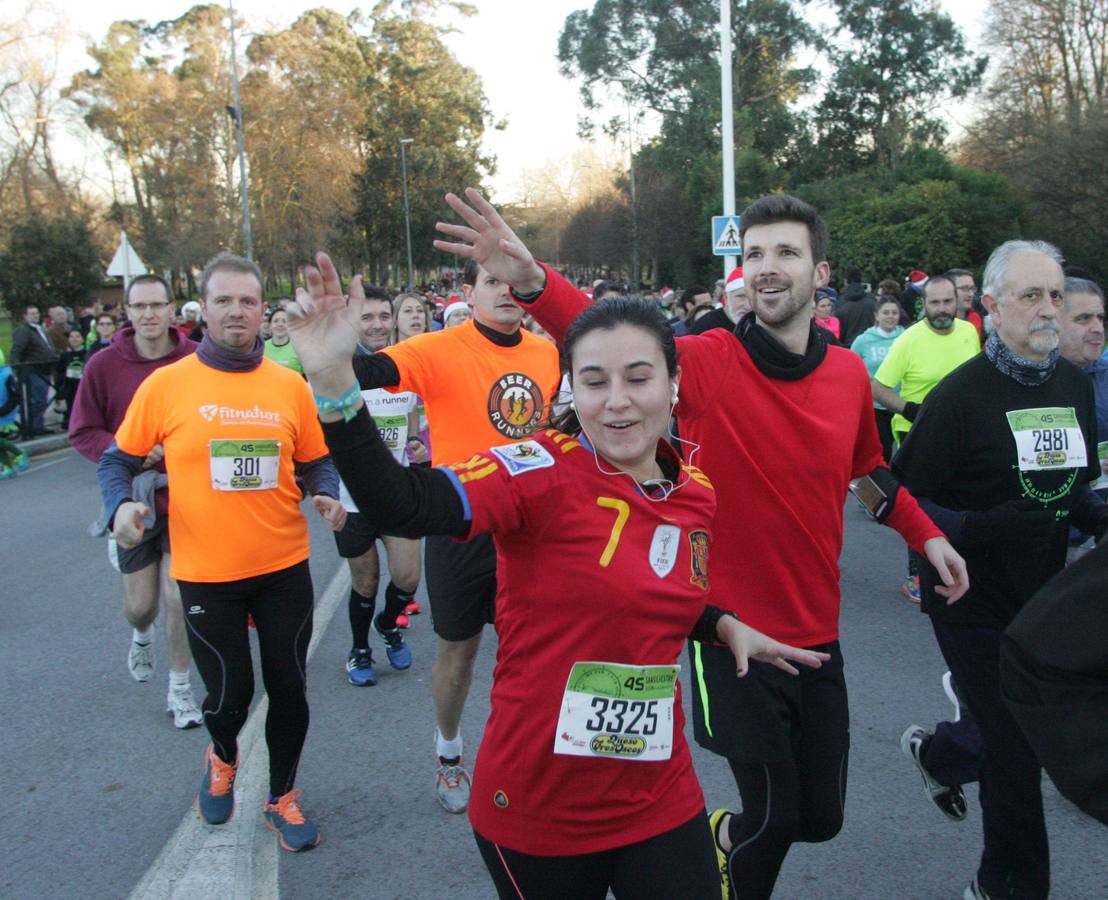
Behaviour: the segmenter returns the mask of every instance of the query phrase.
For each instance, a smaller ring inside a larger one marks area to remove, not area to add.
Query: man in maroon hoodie
[[[169,285],[158,275],[142,275],[131,281],[125,299],[131,323],[115,333],[109,346],[88,359],[75,400],[69,427],[70,443],[85,457],[96,463],[111,443],[138,386],[153,371],[193,353],[198,346],[172,327],[175,309]],[[128,670],[137,682],[146,682],[153,674],[152,627],[159,610],[159,594],[164,595],[166,614],[165,626],[169,660],[169,688],[166,707],[177,728],[199,727],[203,720],[192,693],[189,674],[191,660],[177,585],[169,576],[169,551],[167,527],[168,490],[161,485],[154,494],[155,524],[146,530],[146,539],[132,549],[117,548],[113,540],[108,552],[124,580],[124,615],[134,630],[128,657]],[[164,475],[161,447],[155,447],[146,459],[145,468]]]

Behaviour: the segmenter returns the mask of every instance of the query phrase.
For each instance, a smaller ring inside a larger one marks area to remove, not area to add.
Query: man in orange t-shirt
[[[463,291],[475,317],[457,327],[415,336],[370,355],[353,358],[361,389],[384,388],[391,392],[412,391],[424,399],[434,465],[460,463],[490,447],[529,438],[545,418],[561,377],[557,348],[521,328],[523,309],[510,298],[507,287],[471,261],[463,274]],[[468,807],[469,776],[463,767],[460,721],[484,624],[493,621],[496,589],[496,551],[489,534],[464,544],[442,536],[427,537],[425,564],[433,627],[439,639],[432,677],[432,694],[436,712],[437,797],[447,811],[460,814]]]
[[[202,277],[201,294],[207,331],[196,353],[152,373],[138,388],[112,444],[102,457],[98,469],[105,508],[112,515],[113,535],[123,548],[135,545],[154,521],[135,479],[149,450],[161,444],[170,481],[169,530],[173,552],[170,575],[178,580],[192,654],[208,693],[202,708],[211,739],[196,806],[207,824],[223,824],[234,811],[233,785],[238,765],[237,737],[247,717],[254,686],[247,616],[256,623],[264,684],[270,702],[265,730],[270,760],[270,792],[262,814],[286,851],[306,850],[319,842],[318,829],[303,816],[293,784],[308,725],[305,666],[312,629],[313,591],[308,565],[309,545],[297,473],[313,496],[313,507],[337,530],[346,516],[338,497],[338,478],[324,442],[311,392],[299,374],[264,358],[259,332],[264,310],[261,273],[251,261],[222,253],[207,264]]]

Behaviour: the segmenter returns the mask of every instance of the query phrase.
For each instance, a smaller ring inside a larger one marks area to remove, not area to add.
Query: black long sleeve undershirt
[[[465,519],[462,502],[448,476],[442,470],[402,466],[384,444],[364,405],[351,421],[325,422],[322,427],[335,464],[358,509],[372,531],[409,538],[415,538],[435,534],[461,537],[469,534],[470,523]]]
[[[355,375],[362,390],[367,390],[398,386],[401,380],[399,370],[394,360],[386,354],[378,352],[369,354],[360,353],[355,355],[352,361]]]

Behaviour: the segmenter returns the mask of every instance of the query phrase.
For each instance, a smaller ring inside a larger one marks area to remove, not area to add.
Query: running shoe
[[[173,717],[173,723],[175,727],[182,730],[197,727],[203,723],[203,716],[195,701],[191,688],[178,690],[171,687],[167,697],[167,713]]]
[[[136,682],[143,683],[147,682],[153,674],[154,668],[154,656],[152,642],[144,644],[133,640],[128,655],[128,668],[132,677]]]
[[[965,889],[963,895],[963,900],[990,900],[990,895],[985,892],[980,886],[977,876],[976,875]]]
[[[377,684],[377,675],[373,665],[372,654],[370,650],[352,649],[346,663],[346,668],[349,683],[355,686],[373,686]]]
[[[919,604],[921,600],[919,576],[909,576],[901,587],[900,591],[912,604]]]
[[[712,812],[709,819],[720,877],[722,900],[730,900],[729,874],[727,860],[728,854],[721,846],[719,838],[719,826],[722,819],[726,816],[731,814],[729,810],[721,808]]]
[[[936,781],[922,762],[922,744],[932,735],[919,725],[910,725],[903,734],[900,740],[902,751],[916,766],[922,777],[926,798],[945,816],[953,821],[963,821],[967,814],[967,803],[962,786],[947,787]]]
[[[197,806],[200,816],[207,824],[218,825],[227,822],[233,813],[234,805],[233,787],[237,772],[238,760],[233,764],[226,763],[215,754],[213,746],[209,744],[205,754],[205,770],[198,795]]]
[[[405,642],[400,628],[383,629],[381,625],[381,613],[374,618],[374,628],[386,643],[386,653],[390,664],[394,669],[403,670],[410,668],[412,661],[411,652]]]
[[[961,705],[954,686],[952,673],[947,670],[942,677],[943,688],[945,693],[952,705],[954,710],[954,716],[952,721],[957,722],[961,720]]]
[[[396,627],[403,629],[408,629],[410,626],[410,620],[407,614],[401,613],[397,615],[396,622]]]
[[[306,819],[298,802],[302,793],[301,789],[294,789],[283,795],[272,803],[267,800],[262,810],[266,827],[277,833],[280,846],[289,852],[300,852],[310,849],[318,844],[320,840],[318,829],[315,824]]]
[[[422,610],[420,604],[414,598],[407,603],[404,609],[404,614],[410,617],[422,614]]]
[[[456,757],[454,761],[448,761],[439,756],[439,766],[436,770],[436,792],[439,802],[447,812],[454,814],[463,813],[467,809],[470,797],[470,777],[461,764],[461,759]]]

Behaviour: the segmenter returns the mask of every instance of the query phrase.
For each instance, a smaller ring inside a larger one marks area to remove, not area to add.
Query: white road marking
[[[279,896],[276,836],[262,825],[261,809],[268,787],[268,753],[264,739],[264,722],[269,699],[263,695],[239,736],[240,767],[235,786],[235,813],[225,826],[208,826],[201,821],[195,809],[191,807],[161,852],[130,895],[130,900],[271,900]],[[315,609],[312,637],[307,655],[310,660],[341,601],[349,595],[349,568],[341,563]],[[199,783],[199,765],[195,774]]]

